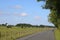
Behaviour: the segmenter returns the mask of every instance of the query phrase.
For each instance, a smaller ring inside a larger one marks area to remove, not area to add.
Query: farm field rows
[[[27,28],[29,27],[24,28],[16,27],[8,28],[4,27],[0,27],[0,40],[14,40],[18,38],[22,37],[35,33],[47,30],[49,30],[49,28],[39,28],[33,27]]]

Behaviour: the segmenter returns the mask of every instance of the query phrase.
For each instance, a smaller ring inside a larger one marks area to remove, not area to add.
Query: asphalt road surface
[[[54,37],[54,31],[53,30],[49,30],[49,31],[42,32],[34,34],[21,38],[17,39],[18,40],[55,40]]]

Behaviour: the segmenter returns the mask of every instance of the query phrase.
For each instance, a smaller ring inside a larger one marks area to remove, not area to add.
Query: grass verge
[[[55,30],[55,36],[56,40],[60,40],[60,30],[56,29],[58,30]]]

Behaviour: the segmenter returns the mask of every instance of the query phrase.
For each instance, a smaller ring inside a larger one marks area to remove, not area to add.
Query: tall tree
[[[50,9],[51,13],[49,14],[49,18],[50,22],[54,24],[57,28],[60,28],[59,25],[60,27],[60,0],[37,0],[38,2],[41,1],[45,1],[46,3],[44,8],[49,9]]]

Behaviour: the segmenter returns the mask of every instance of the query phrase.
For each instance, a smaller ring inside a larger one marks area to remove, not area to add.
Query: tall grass
[[[18,38],[28,35],[39,32],[44,31],[49,29],[47,28],[39,28],[33,27],[27,28],[29,27],[24,28],[16,27],[8,28],[4,27],[0,27],[0,40],[16,40],[16,38]]]
[[[55,34],[56,40],[60,40],[60,30],[58,28],[56,31],[55,29]]]

